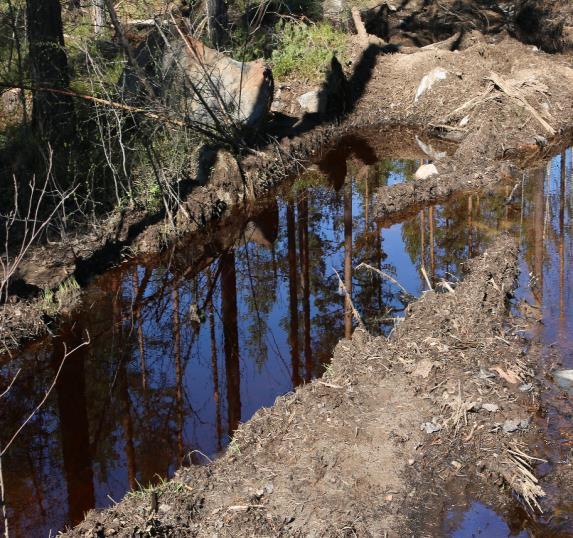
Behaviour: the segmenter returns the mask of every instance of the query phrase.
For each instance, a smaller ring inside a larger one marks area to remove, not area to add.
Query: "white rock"
[[[420,97],[427,91],[431,89],[432,87],[437,81],[446,79],[447,75],[447,71],[439,67],[435,68],[423,77],[417,89],[414,102],[417,102]]]
[[[573,390],[573,370],[569,369],[559,370],[554,372],[554,377],[557,383],[564,389],[571,391]]]
[[[320,102],[326,99],[321,100],[319,91],[311,91],[302,95],[297,99],[304,113],[323,113],[326,103]]]
[[[419,167],[415,174],[415,179],[419,180],[423,180],[428,179],[437,175],[438,175],[438,170],[434,164],[426,164]]]

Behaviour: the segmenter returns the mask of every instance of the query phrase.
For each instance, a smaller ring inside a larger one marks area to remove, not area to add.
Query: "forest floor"
[[[493,500],[498,511],[511,504],[511,495],[499,496],[500,482],[534,507],[543,493],[532,474],[527,446],[536,429],[531,417],[538,407],[538,388],[533,378],[533,352],[525,353],[523,338],[517,335],[525,320],[508,317],[506,305],[517,276],[517,248],[511,238],[502,235],[482,256],[471,261],[465,280],[450,291],[428,291],[410,307],[406,319],[397,325],[390,338],[370,336],[359,327],[352,339],[339,342],[326,375],[278,399],[272,407],[259,410],[247,423],[240,425],[226,454],[209,466],[181,469],[169,483],[130,495],[108,511],[89,513],[85,521],[66,535],[82,536],[437,536],[445,507],[446,493],[453,483],[471,484],[477,498]],[[533,383],[530,391],[519,390],[520,384]]]

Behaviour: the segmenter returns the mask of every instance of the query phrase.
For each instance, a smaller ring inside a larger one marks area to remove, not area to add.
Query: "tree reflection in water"
[[[557,311],[557,322],[543,325],[544,337],[571,349],[573,307],[569,296],[573,278],[568,262],[571,258],[571,151],[555,159],[550,170],[531,171],[525,179],[523,200],[518,192],[508,206],[506,186],[496,195],[465,194],[441,206],[421,209],[398,225],[375,221],[372,200],[378,188],[391,182],[411,180],[417,161],[377,160],[374,151],[357,138],[327,155],[324,164],[298,178],[283,194],[233,216],[201,237],[192,237],[161,256],[127,263],[95,280],[83,302],[83,307],[56,337],[40,341],[13,359],[3,359],[0,377],[3,386],[19,366],[24,370],[2,407],[1,435],[5,441],[51,382],[65,341],[69,350],[88,329],[92,343],[69,358],[52,396],[4,459],[11,528],[14,536],[41,535],[78,521],[90,506],[105,506],[129,490],[170,475],[182,463],[204,462],[203,454],[212,458],[228,444],[235,428],[262,406],[270,406],[277,396],[322,373],[338,339],[351,334],[353,321],[345,298],[339,294],[337,272],[341,274],[359,312],[373,333],[388,333],[406,305],[395,285],[369,272],[352,271],[361,261],[394,275],[414,296],[426,288],[420,268],[424,267],[434,283],[458,278],[468,257],[480,254],[494,235],[506,229],[523,238],[523,265],[535,278],[534,300],[547,312]]]

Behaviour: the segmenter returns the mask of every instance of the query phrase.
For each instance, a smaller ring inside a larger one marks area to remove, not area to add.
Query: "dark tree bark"
[[[104,0],[92,0],[92,18],[93,22],[94,34],[99,34],[104,29],[105,25],[105,9]]]
[[[219,50],[226,42],[228,23],[227,9],[224,0],[207,0],[206,2],[208,26],[208,38],[211,46]]]
[[[64,46],[63,29],[60,0],[26,0],[27,27],[29,47],[30,75],[32,83],[35,88],[67,88],[69,84],[69,76],[66,52]],[[71,97],[44,91],[36,90],[33,95],[33,103],[32,124],[39,134],[51,140],[59,139],[63,136],[70,135],[70,128],[73,124],[73,103]]]

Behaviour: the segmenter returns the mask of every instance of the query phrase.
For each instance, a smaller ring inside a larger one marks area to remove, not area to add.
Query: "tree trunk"
[[[227,33],[228,24],[227,11],[224,0],[207,0],[206,4],[208,27],[208,38],[211,46],[216,49],[220,49],[225,44]]]
[[[67,88],[69,84],[69,76],[67,59],[64,43],[60,0],[26,0],[27,27],[29,47],[30,73],[32,85],[37,88]],[[61,139],[62,135],[71,135],[70,127],[73,123],[73,102],[71,97],[57,94],[50,92],[35,90],[33,96],[33,107],[32,122],[33,126],[40,135],[50,140]]]
[[[104,0],[92,0],[92,18],[93,24],[94,34],[97,35],[104,29],[105,23],[105,9]]]

